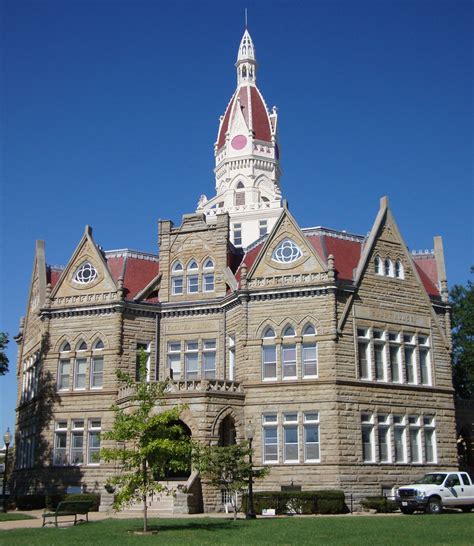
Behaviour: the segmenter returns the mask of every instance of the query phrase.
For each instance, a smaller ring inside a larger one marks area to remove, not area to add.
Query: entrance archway
[[[225,446],[234,445],[236,442],[236,434],[235,423],[234,419],[231,415],[227,415],[221,422],[219,426],[219,430],[218,435],[219,438],[218,443],[219,446]]]

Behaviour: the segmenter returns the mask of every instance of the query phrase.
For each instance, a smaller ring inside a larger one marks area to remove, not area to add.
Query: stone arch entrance
[[[219,426],[218,435],[218,446],[227,446],[236,444],[236,432],[235,421],[232,415],[228,414],[221,422]]]
[[[167,470],[164,476],[159,476],[157,475],[153,477],[157,481],[167,480],[168,481],[183,481],[188,479],[191,474],[191,459],[190,457],[188,462],[187,460],[187,468],[179,470]],[[178,425],[182,430],[184,435],[191,438],[192,434],[191,430],[181,419],[175,422],[169,424],[172,425]]]

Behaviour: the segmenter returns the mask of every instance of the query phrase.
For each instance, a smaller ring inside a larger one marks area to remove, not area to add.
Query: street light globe
[[[9,428],[7,428],[7,430],[4,435],[3,437],[5,445],[7,446],[10,444],[12,436],[11,435]]]
[[[254,436],[255,432],[255,429],[251,421],[249,421],[245,428],[245,431],[246,437],[248,440],[252,440]]]

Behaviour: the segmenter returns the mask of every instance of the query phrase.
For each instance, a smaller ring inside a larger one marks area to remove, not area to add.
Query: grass
[[[21,520],[32,519],[36,519],[35,517],[30,515],[21,513],[8,512],[6,513],[0,513],[0,522],[4,521]]]
[[[54,546],[98,544],[102,545],[157,544],[161,546],[190,544],[194,546],[209,545],[241,545],[250,546],[254,544],[281,545],[292,545],[397,546],[417,546],[421,544],[453,546],[473,544],[474,530],[474,514],[459,514],[432,516],[422,514],[410,516],[390,516],[302,517],[232,521],[220,518],[186,519],[150,519],[150,528],[159,530],[158,535],[148,536],[135,536],[127,531],[142,530],[142,520],[104,520],[74,527],[34,529],[20,529],[0,532],[0,542],[11,546],[28,544],[29,546],[42,545]]]

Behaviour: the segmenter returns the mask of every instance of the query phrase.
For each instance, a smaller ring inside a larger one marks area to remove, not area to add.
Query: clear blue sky
[[[201,2],[134,0],[34,0],[2,0],[1,5],[2,70],[1,75],[1,306],[0,329],[14,336],[26,306],[36,239],[45,239],[47,262],[66,265],[88,223],[93,226],[95,240],[106,249],[125,248],[156,252],[156,225],[159,217],[179,221],[183,213],[194,211],[200,194],[214,194],[213,149],[219,120],[235,87],[235,59],[243,28],[245,5],[249,10],[249,29],[255,43],[259,65],[258,84],[269,106],[278,105],[283,174],[281,189],[301,227],[320,225],[365,234],[371,227],[382,195],[387,195],[409,248],[431,250],[433,235],[443,235],[450,284],[467,282],[473,258],[473,7],[472,1],[386,1],[382,0]],[[0,379],[0,432],[14,426],[16,346],[12,340],[8,351],[12,372]]]

